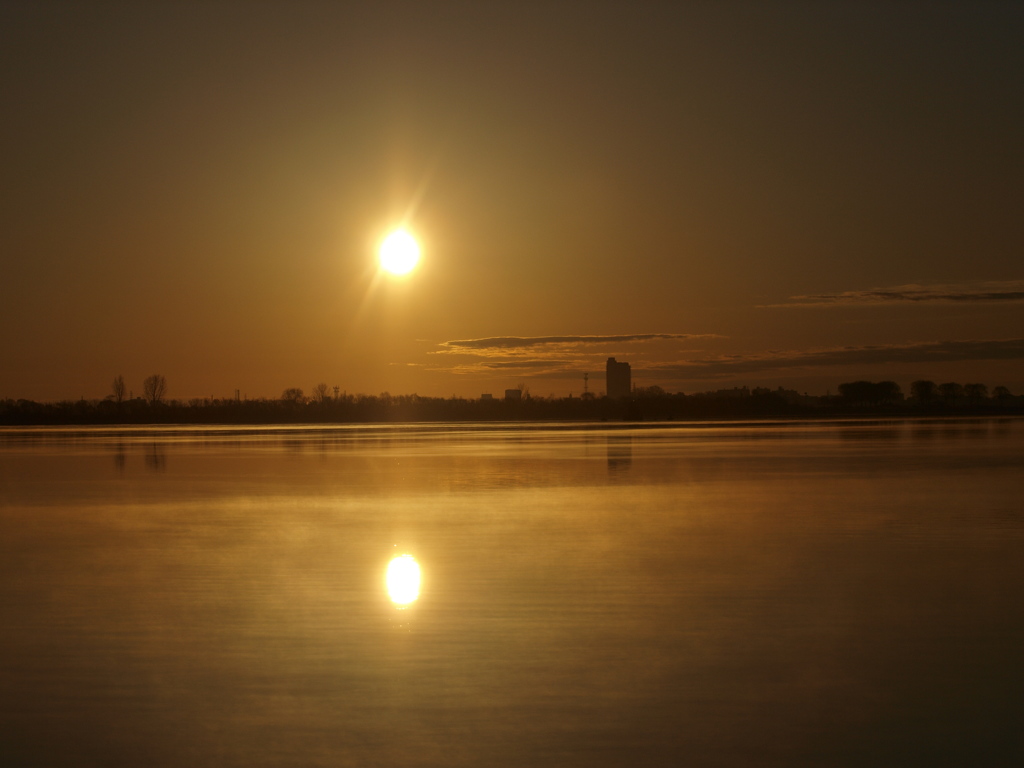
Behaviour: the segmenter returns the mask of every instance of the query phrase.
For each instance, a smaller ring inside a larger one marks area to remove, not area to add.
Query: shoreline
[[[270,434],[311,435],[402,431],[428,433],[447,431],[475,432],[531,429],[612,431],[675,428],[712,429],[726,426],[736,428],[756,428],[799,424],[809,426],[857,426],[899,423],[930,424],[1024,419],[1024,410],[943,413],[900,412],[822,413],[814,414],[648,420],[608,419],[410,420],[347,422],[196,422],[174,421],[82,423],[78,422],[48,423],[0,423],[0,437],[9,438],[55,435],[101,437],[107,435],[172,437],[214,433],[225,437]]]

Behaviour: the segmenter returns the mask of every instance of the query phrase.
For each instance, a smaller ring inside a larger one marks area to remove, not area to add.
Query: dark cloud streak
[[[582,345],[639,342],[661,340],[681,340],[699,338],[715,338],[715,334],[649,333],[645,334],[554,336],[528,337],[509,336],[445,341],[440,346],[448,350],[516,349],[550,345]]]
[[[1024,359],[1024,338],[999,340],[976,340],[928,342],[903,345],[849,347],[822,350],[779,352],[750,355],[735,355],[651,365],[644,368],[643,372],[685,378],[712,378],[782,369],[910,363],[938,363],[980,360],[1011,360]]]
[[[1024,281],[1004,281],[966,285],[938,285],[928,286],[910,285],[867,290],[792,296],[788,302],[767,307],[812,307],[846,305],[881,305],[899,303],[1000,303],[1024,301]]]

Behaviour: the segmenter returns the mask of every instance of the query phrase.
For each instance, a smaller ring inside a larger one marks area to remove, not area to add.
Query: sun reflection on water
[[[386,583],[389,596],[392,602],[399,608],[406,608],[418,599],[420,590],[421,576],[420,566],[412,555],[404,554],[391,560],[387,568]]]

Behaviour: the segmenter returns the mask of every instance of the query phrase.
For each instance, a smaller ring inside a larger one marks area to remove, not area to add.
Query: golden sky
[[[338,386],[347,392],[474,396],[525,383],[535,395],[580,393],[585,371],[599,392],[607,356],[632,362],[634,383],[688,392],[745,384],[823,392],[853,378],[978,381],[1024,392],[1024,6],[1016,3],[384,3],[6,4],[0,7],[0,88],[3,94],[0,231],[0,398],[52,399],[105,396],[118,373],[137,394],[149,373],[165,374],[169,397],[278,396],[285,387]],[[403,224],[420,240],[422,260],[404,279],[379,275],[375,249],[386,232]]]

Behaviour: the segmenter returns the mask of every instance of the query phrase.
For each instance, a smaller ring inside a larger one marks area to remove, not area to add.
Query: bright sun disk
[[[414,237],[402,228],[391,233],[382,241],[379,251],[379,256],[381,267],[390,274],[401,275],[409,273],[418,263],[420,256],[420,248]]]
[[[393,559],[387,568],[386,583],[389,596],[393,603],[398,607],[403,608],[416,601],[419,596],[421,577],[420,567],[413,556],[405,554]]]

